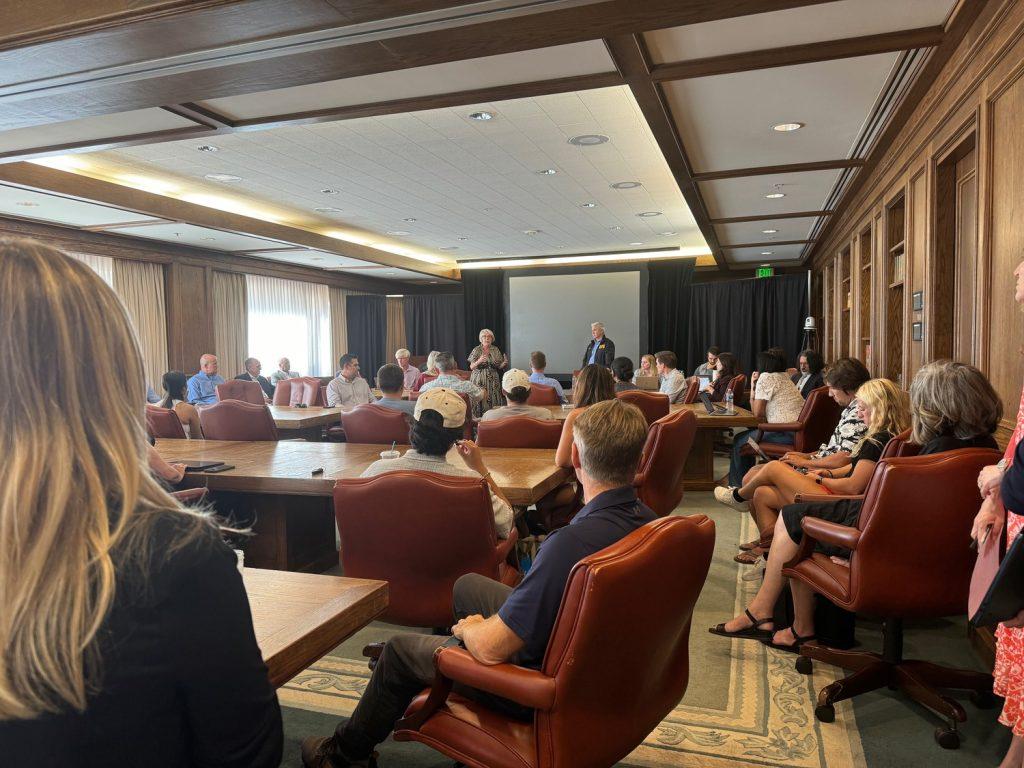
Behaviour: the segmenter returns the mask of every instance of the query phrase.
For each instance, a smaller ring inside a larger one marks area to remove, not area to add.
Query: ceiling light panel
[[[811,217],[789,219],[777,219],[768,221],[735,223],[715,226],[719,241],[726,244],[802,240],[809,238],[813,228],[818,219]],[[776,233],[764,233],[764,229],[776,229]]]
[[[700,182],[700,188],[712,219],[757,215],[773,215],[781,213],[820,210],[840,175],[840,170],[830,170],[775,175],[770,177],[749,177]],[[766,199],[765,195],[777,192],[783,193],[786,197],[779,199]],[[766,228],[763,222],[756,222],[760,229]],[[757,241],[764,239],[765,235],[759,235]]]
[[[788,246],[773,246],[769,248],[758,247],[735,249],[723,249],[726,260],[733,263],[756,265],[765,262],[773,263],[794,261],[799,259],[805,245],[790,245]],[[771,256],[763,255],[770,250]]]
[[[74,226],[94,226],[106,224],[125,224],[134,222],[151,221],[152,217],[111,207],[98,205],[53,195],[20,189],[15,187],[0,185],[0,214]]]
[[[57,146],[86,141],[98,141],[121,136],[195,127],[195,122],[158,108],[153,108],[108,115],[102,115],[5,131],[0,132],[0,153],[30,150],[34,148]]]
[[[280,242],[180,223],[168,223],[159,225],[136,227],[120,227],[113,233],[177,244],[224,251],[240,252],[281,247]]]

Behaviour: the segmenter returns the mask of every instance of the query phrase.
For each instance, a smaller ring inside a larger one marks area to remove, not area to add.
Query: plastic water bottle
[[[734,395],[732,390],[727,390],[725,394],[725,404],[726,412],[731,415],[735,415],[734,402]]]

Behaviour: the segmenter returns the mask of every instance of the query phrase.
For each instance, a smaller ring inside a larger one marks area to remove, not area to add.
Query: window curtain
[[[329,287],[329,294],[331,329],[331,348],[332,372],[341,356],[348,352],[348,340],[347,301],[349,297],[357,295],[364,295],[363,292],[349,290],[336,287]]]
[[[387,310],[385,297],[380,295],[353,295],[347,297],[346,306],[348,342],[347,352],[354,354],[359,358],[363,377],[373,382],[376,371],[389,358],[386,350]]]
[[[281,357],[288,357],[293,369],[304,375],[319,376],[332,375],[330,298],[328,286],[270,277],[246,275],[248,345],[247,352],[238,362],[238,371],[242,371],[242,362],[249,356],[258,358],[267,371],[273,370]]]
[[[687,371],[691,371],[704,359],[707,348],[713,344],[736,355],[745,373],[755,370],[757,353],[771,346],[780,346],[786,351],[787,364],[792,366],[800,350],[804,319],[807,314],[806,274],[700,284],[692,286],[689,319],[689,331],[686,360]]]
[[[424,355],[433,350],[452,352],[460,369],[466,370],[468,352],[476,344],[479,328],[474,331],[471,337],[467,337],[463,296],[456,294],[438,294],[434,295],[408,295],[404,297],[405,325],[409,349],[415,354]],[[491,328],[495,331],[496,341],[499,337],[497,329]]]
[[[648,342],[647,349],[652,355],[664,350],[675,351],[681,363],[685,360],[688,341],[688,326],[694,264],[692,260],[650,263],[648,266]],[[634,365],[638,366],[640,361],[634,361]]]
[[[127,309],[138,338],[147,383],[159,393],[161,389],[162,377],[167,370],[167,333],[163,266],[158,264],[115,259],[112,268],[113,287]]]
[[[465,340],[470,350],[476,345],[479,333],[483,328],[488,328],[495,333],[495,345],[503,352],[508,352],[508,337],[506,325],[506,314],[504,298],[504,270],[484,270],[467,270],[462,273],[464,296],[464,318]],[[430,349],[413,349],[415,354],[427,354]]]
[[[386,297],[387,318],[386,347],[389,362],[396,349],[407,347],[407,338],[404,311],[404,297]]]
[[[92,270],[98,274],[108,286],[114,288],[114,258],[89,254],[67,252],[66,255],[89,266]]]
[[[219,360],[219,374],[229,380],[243,369],[242,363],[247,356],[247,296],[245,275],[213,271],[212,278],[214,345],[214,352]],[[199,362],[197,359],[194,364],[197,371]]]

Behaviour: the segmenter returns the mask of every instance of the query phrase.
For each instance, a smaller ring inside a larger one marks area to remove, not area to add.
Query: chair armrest
[[[547,710],[553,706],[555,695],[555,680],[536,670],[505,663],[496,665],[485,665],[478,662],[466,649],[454,647],[440,648],[435,654],[434,661],[438,673],[451,681],[456,682],[503,697],[529,708]]]
[[[797,493],[794,498],[794,503],[811,502],[830,502],[840,500],[864,500],[864,495],[820,494],[807,494]]]
[[[788,423],[762,423],[756,428],[762,432],[793,432],[803,430],[804,424],[800,422],[790,422]]]
[[[805,517],[802,521],[802,525],[805,535],[810,537],[819,542],[842,547],[851,550],[856,550],[862,532],[856,528],[841,525],[817,518]]]
[[[496,562],[499,564],[506,561],[510,553],[519,539],[518,531],[514,525],[513,525],[507,538],[503,540],[499,539],[496,548]]]

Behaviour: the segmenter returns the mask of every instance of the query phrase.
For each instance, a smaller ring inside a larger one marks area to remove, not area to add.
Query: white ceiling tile
[[[152,220],[151,216],[49,194],[41,193],[4,185],[0,185],[0,214],[29,219],[82,227],[145,221]]]
[[[764,176],[727,179],[698,183],[711,218],[727,218],[731,217],[820,210],[840,175],[840,171],[817,171]],[[780,199],[767,199],[764,195],[776,192],[776,188],[787,196]]]
[[[799,218],[770,220],[719,225],[715,227],[720,242],[724,244],[738,244],[773,240],[784,241],[799,240],[808,238],[817,218],[803,217]],[[764,230],[775,229],[777,233],[765,235]]]
[[[230,251],[250,251],[254,249],[270,248],[281,244],[275,241],[180,223],[169,223],[158,225],[139,227],[122,227],[112,232],[115,234],[126,235],[215,250]]]
[[[788,246],[780,246],[734,249],[728,249],[724,251],[727,261],[734,263],[754,264],[784,262],[798,260],[805,246],[801,245],[792,245]],[[770,251],[772,255],[764,255]]]
[[[665,29],[644,34],[653,62],[657,64],[869,35],[903,30],[942,25],[955,4],[955,0],[843,0],[821,4]]]
[[[0,153],[11,152],[90,141],[98,141],[127,135],[148,133],[181,128],[196,127],[196,123],[173,113],[157,108],[151,108],[115,114],[103,115],[0,132]]]

